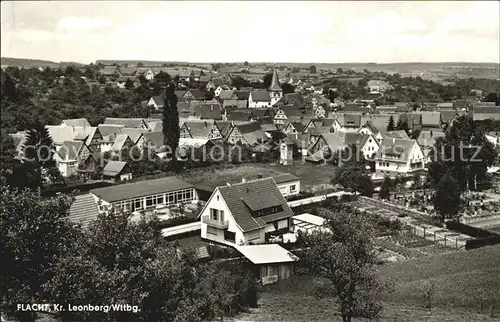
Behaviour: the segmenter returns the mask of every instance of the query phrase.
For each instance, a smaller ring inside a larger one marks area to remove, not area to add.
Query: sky
[[[372,62],[381,63],[410,62],[487,62],[500,63],[500,1],[367,1],[282,1],[278,2],[266,1],[199,1],[77,1],[1,1],[1,56],[87,63],[94,62],[98,59],[209,62],[289,62],[322,63]]]

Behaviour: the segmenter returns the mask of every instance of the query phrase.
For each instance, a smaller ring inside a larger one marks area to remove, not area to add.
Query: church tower
[[[268,89],[271,99],[271,104],[272,106],[277,102],[283,97],[283,91],[279,83],[279,79],[278,76],[277,71],[275,68],[272,78],[271,84],[269,88]]]

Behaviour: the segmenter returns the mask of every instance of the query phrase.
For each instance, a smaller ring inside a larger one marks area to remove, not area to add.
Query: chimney
[[[431,129],[430,133],[430,137],[433,137],[433,131]]]
[[[246,178],[242,178],[241,182],[244,183],[246,183],[247,179],[246,181]]]
[[[393,137],[392,140],[393,144],[395,144],[396,138]]]
[[[225,184],[229,187],[231,187],[231,183],[229,182],[228,182]]]
[[[258,178],[260,179],[264,177],[263,176],[262,174],[258,174]]]

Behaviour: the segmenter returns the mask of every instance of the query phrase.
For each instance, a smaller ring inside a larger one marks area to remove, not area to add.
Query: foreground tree
[[[457,219],[457,215],[461,207],[461,193],[460,188],[457,182],[450,174],[446,174],[439,182],[436,186],[436,193],[434,197],[434,208],[440,213],[443,223],[446,218]]]
[[[79,238],[77,230],[66,220],[71,198],[60,196],[48,199],[42,199],[40,193],[27,190],[20,191],[3,188],[1,197],[0,228],[0,256],[2,260],[0,267],[0,292],[3,296],[4,304],[3,311],[24,321],[34,321],[37,313],[31,312],[17,312],[17,303],[43,303],[49,298],[46,287],[55,277],[54,267],[60,259],[73,252],[72,241]]]
[[[326,295],[334,295],[337,299],[340,313],[344,322],[351,322],[355,317],[377,318],[382,307],[378,300],[378,296],[381,290],[381,285],[377,279],[374,269],[376,258],[372,241],[373,233],[373,225],[360,213],[356,212],[349,208],[343,208],[337,213],[328,213],[326,226],[328,231],[318,231],[305,235],[304,240],[310,248],[307,252],[306,259],[312,274],[324,278],[328,281],[320,288],[320,292]]]

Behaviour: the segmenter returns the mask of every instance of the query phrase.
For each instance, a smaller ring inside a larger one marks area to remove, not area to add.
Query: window
[[[295,192],[296,190],[296,185],[291,185],[290,188],[290,192]]]
[[[222,210],[219,211],[220,216],[220,220],[221,222],[224,221],[224,211]]]
[[[153,206],[153,197],[149,196],[151,197],[147,197],[146,200],[146,207],[150,207]]]
[[[218,215],[218,210],[213,208],[210,208],[210,219],[214,220],[218,220],[219,216]]]
[[[217,228],[211,227],[212,226],[207,226],[207,233],[213,235],[217,235],[218,233],[218,232]]]
[[[227,241],[235,243],[235,241],[236,237],[234,232],[232,232],[225,230],[224,233],[224,239]]]
[[[219,195],[216,196],[217,201],[219,201]]]
[[[156,197],[156,205],[164,204],[164,195],[159,195],[157,196]]]
[[[142,199],[135,199],[134,201],[133,208],[132,210],[134,211],[142,209]]]
[[[278,270],[276,266],[275,265],[271,265],[269,266],[268,267],[267,272],[267,276],[279,275],[278,274]]]

